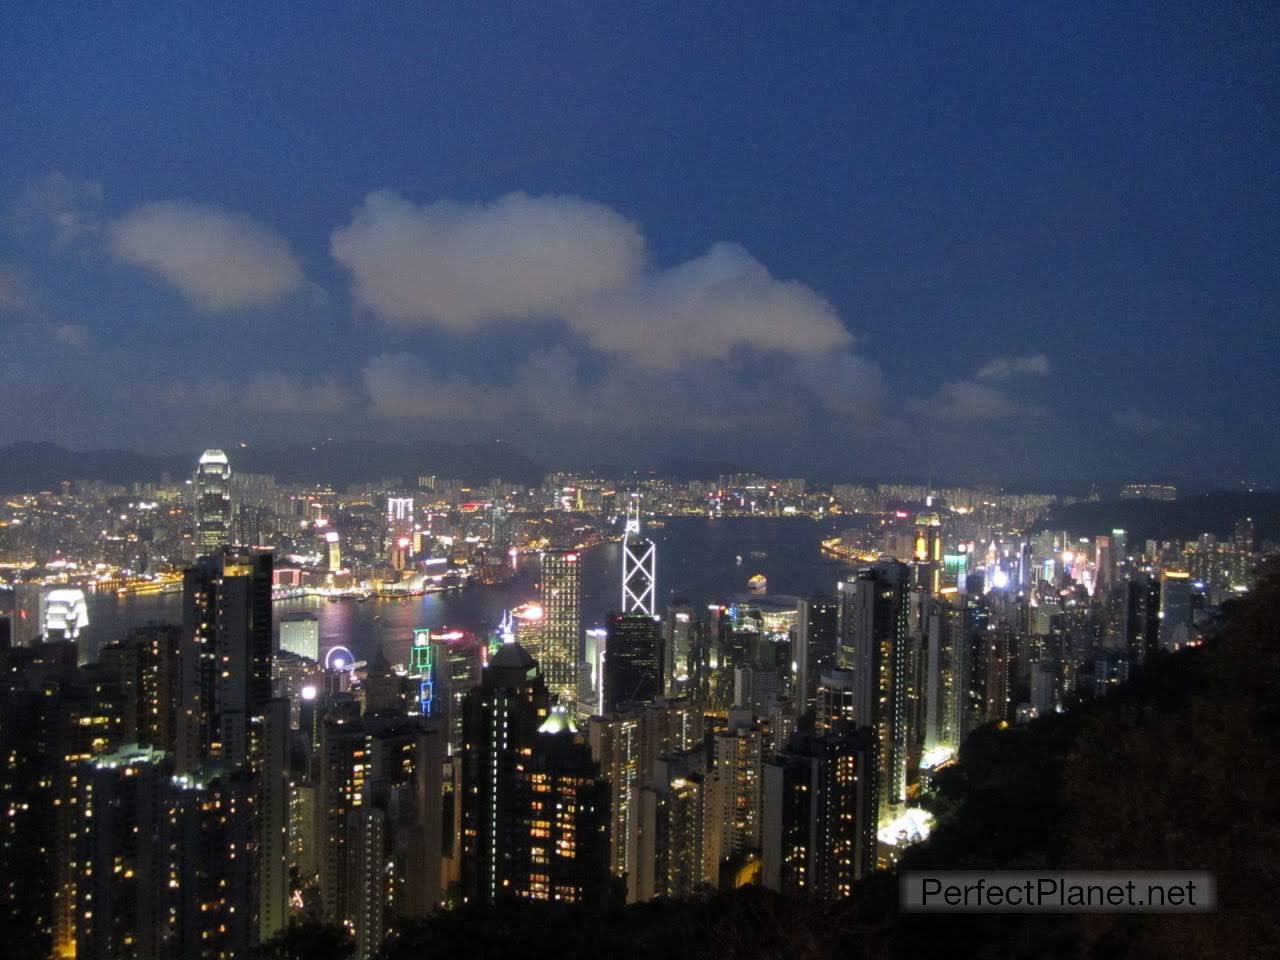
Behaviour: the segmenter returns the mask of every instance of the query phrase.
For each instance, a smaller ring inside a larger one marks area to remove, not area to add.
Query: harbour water
[[[748,578],[763,573],[769,595],[830,594],[850,567],[821,553],[820,542],[852,525],[847,518],[818,521],[806,518],[724,518],[674,517],[644,531],[656,544],[659,611],[676,598],[698,606],[746,595]],[[538,598],[538,564],[536,558],[525,558],[513,579],[498,585],[471,584],[457,590],[401,600],[335,601],[312,597],[274,603],[275,620],[288,613],[311,612],[319,620],[322,652],[340,644],[346,647],[359,659],[372,659],[380,646],[391,663],[406,663],[414,627],[453,628],[482,633],[494,628],[505,610]],[[90,623],[83,655],[92,660],[98,647],[149,621],[178,623],[181,619],[181,594],[122,596],[107,594],[90,596]],[[620,601],[621,545],[607,542],[586,551],[583,558],[583,627],[601,626]]]

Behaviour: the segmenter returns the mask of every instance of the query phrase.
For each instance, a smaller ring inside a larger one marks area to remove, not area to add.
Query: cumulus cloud
[[[103,192],[101,185],[93,181],[69,177],[55,170],[42,179],[27,184],[18,195],[12,210],[11,221],[19,231],[40,234],[48,234],[59,246],[68,245],[85,237],[95,237],[101,232]]]
[[[778,280],[740,245],[719,242],[701,257],[644,278],[629,287],[580,307],[567,316],[570,326],[597,349],[621,355],[654,368],[672,369],[722,356],[737,347],[797,354],[816,354],[848,347],[853,340],[828,302],[802,283]]]
[[[331,238],[331,254],[352,273],[357,301],[391,322],[432,322],[455,332],[465,332],[499,319],[559,316],[585,300],[630,283],[644,265],[646,248],[637,227],[610,208],[572,196],[533,197],[514,192],[490,204],[466,205],[445,201],[419,207],[390,190],[372,194],[354,211],[351,223],[334,231]]]
[[[829,303],[803,283],[777,279],[740,245],[717,242],[703,256],[658,272],[646,267],[644,239],[635,225],[608,207],[573,197],[511,194],[491,204],[462,205],[448,201],[420,207],[387,190],[370,196],[355,211],[351,223],[332,233],[331,252],[353,275],[357,301],[391,323],[430,323],[454,332],[469,332],[498,320],[560,319],[592,348],[664,371],[723,357],[737,348],[802,356],[847,349],[853,341]]]
[[[971,381],[955,381],[944,384],[932,398],[915,400],[911,406],[916,413],[937,420],[958,424],[967,424],[1012,419],[1017,417],[1034,418],[1043,415],[1042,407],[1016,404],[1000,389]]]
[[[1037,375],[1047,374],[1050,369],[1048,358],[1043,352],[1020,356],[1011,355],[997,357],[986,364],[976,373],[979,379],[1006,379],[1016,374]]]
[[[184,202],[166,202],[145,204],[107,226],[108,249],[119,259],[155,273],[175,287],[199,309],[212,312],[266,305],[302,285],[301,266],[286,241],[270,228],[245,215],[213,206]]]

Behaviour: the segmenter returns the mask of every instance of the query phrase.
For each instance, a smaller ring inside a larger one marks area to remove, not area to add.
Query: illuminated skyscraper
[[[211,449],[204,452],[198,462],[195,478],[196,496],[196,547],[198,555],[209,555],[231,544],[231,470],[227,455],[221,450]]]
[[[585,744],[579,743],[566,706],[551,706],[548,690],[533,658],[516,642],[504,643],[485,669],[481,684],[467,695],[465,705],[463,770],[462,889],[467,902],[533,901],[575,903],[600,897],[609,887],[609,789]]]
[[[188,773],[205,761],[221,761],[231,769],[245,764],[250,756],[250,722],[261,715],[272,694],[272,636],[271,613],[272,555],[266,551],[243,551],[203,556],[184,573],[183,634],[180,651],[181,697],[178,718],[177,762],[179,773]]]
[[[882,561],[862,570],[853,578],[841,583],[841,636],[837,659],[839,667],[854,674],[854,716],[858,726],[871,726],[875,735],[878,802],[881,818],[895,815],[894,808],[905,804],[907,755],[909,747],[907,731],[907,695],[909,683],[909,616],[910,568],[898,561]]]
[[[629,502],[626,529],[622,547],[622,613],[645,613],[651,617],[655,615],[656,585],[656,546],[652,541],[641,536],[641,518],[639,497],[633,494]]]
[[[850,898],[855,881],[871,874],[875,868],[877,819],[871,767],[874,753],[869,730],[856,731],[844,725],[839,731],[824,735],[797,735],[785,750],[764,764],[762,800],[762,886],[789,895],[807,895],[829,900]]]
[[[540,663],[548,691],[561,703],[571,708],[576,703],[578,692],[577,678],[581,629],[581,583],[580,556],[575,550],[549,549],[542,554],[541,602],[543,617],[542,644]]]
[[[317,662],[320,658],[320,640],[319,623],[315,616],[309,613],[298,613],[282,616],[279,626],[279,649]]]
[[[1175,650],[1186,644],[1190,638],[1188,631],[1192,620],[1192,590],[1189,574],[1181,571],[1166,570],[1161,575],[1160,618],[1160,647],[1166,650]]]
[[[839,630],[839,604],[830,598],[801,598],[798,602],[793,657],[794,684],[792,696],[798,715],[814,705],[819,681],[822,674],[834,669]]]

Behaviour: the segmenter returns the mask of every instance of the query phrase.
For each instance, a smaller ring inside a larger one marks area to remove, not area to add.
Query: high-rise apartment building
[[[877,757],[878,799],[881,817],[891,816],[905,804],[907,759],[909,750],[907,704],[910,674],[909,621],[910,567],[898,561],[882,561],[860,571],[856,576],[839,584],[841,605],[841,637],[836,659],[840,668],[852,672],[854,679],[854,715],[857,726],[870,726],[874,732]]]
[[[199,558],[184,574],[183,632],[180,650],[181,694],[177,723],[177,761],[179,772],[190,772],[204,761],[219,761],[232,768],[246,764],[250,754],[250,727],[252,719],[261,715],[272,694],[272,637],[271,612],[272,558],[270,551],[225,551]]]
[[[798,714],[814,707],[820,675],[835,668],[835,660],[839,634],[839,604],[831,598],[813,597],[798,599],[795,633],[795,647],[793,652],[794,680],[792,696]]]
[[[462,786],[462,890],[466,901],[492,904],[511,900],[579,903],[598,898],[609,889],[610,834],[609,786],[601,777],[588,747],[577,739],[567,705],[553,705],[535,660],[515,642],[505,643],[488,663],[481,684],[466,697]]]

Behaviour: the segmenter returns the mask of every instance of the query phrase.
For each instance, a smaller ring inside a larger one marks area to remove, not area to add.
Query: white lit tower
[[[231,470],[228,457],[222,450],[211,449],[204,452],[198,462],[195,479],[196,492],[196,546],[198,555],[212,555],[231,544],[231,499],[230,484]]]
[[[414,501],[412,497],[398,497],[392,496],[387,498],[387,550],[389,558],[396,569],[403,569],[411,549],[414,529]]]
[[[640,498],[638,494],[631,494],[628,505],[625,533],[622,548],[622,613],[644,613],[654,617],[656,604],[656,547],[652,541],[641,536]]]

